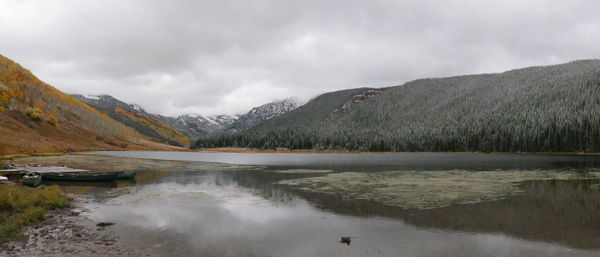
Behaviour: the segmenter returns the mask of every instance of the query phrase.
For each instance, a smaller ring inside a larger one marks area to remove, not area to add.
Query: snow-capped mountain
[[[194,140],[199,138],[222,134],[227,134],[245,131],[267,120],[280,115],[294,109],[299,105],[296,100],[289,98],[282,100],[276,101],[259,106],[254,108],[247,113],[242,115],[216,115],[204,117],[199,115],[184,115],[176,117],[172,117],[158,116],[160,119],[174,127]]]
[[[263,122],[277,116],[281,115],[290,111],[298,107],[299,105],[298,101],[292,98],[289,98],[277,101],[276,101],[259,106],[252,109],[247,113],[241,116],[225,129],[229,133],[234,133],[244,131],[250,129]]]
[[[241,115],[214,115],[205,117],[200,115],[189,115],[189,114],[173,117],[147,113],[141,106],[134,104],[128,104],[108,95],[74,95],[72,96],[97,109],[105,112],[115,119],[135,128],[143,134],[160,138],[164,140],[164,136],[157,136],[155,132],[142,127],[143,123],[131,121],[135,115],[142,116],[158,120],[173,128],[184,135],[193,140],[204,137],[221,134],[227,134],[245,131],[267,120],[285,113],[298,107],[298,102],[291,98],[272,102],[254,108],[245,114]]]
[[[222,128],[221,125],[200,115],[195,116],[191,115],[183,115],[175,117],[164,116],[160,115],[156,115],[159,119],[168,124],[172,126],[189,137],[193,140],[198,138],[207,136],[216,130]]]
[[[241,115],[212,115],[214,116],[210,116],[206,117],[208,120],[224,128],[229,126],[238,119]]]

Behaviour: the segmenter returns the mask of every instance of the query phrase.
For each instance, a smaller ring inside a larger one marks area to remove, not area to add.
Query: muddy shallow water
[[[64,163],[74,167],[91,168],[102,166],[103,170],[138,170],[137,179],[105,183],[60,183],[68,192],[87,195],[96,200],[85,204],[88,217],[97,222],[115,222],[114,230],[125,243],[141,249],[148,249],[157,256],[600,256],[600,185],[597,157],[502,155],[445,155],[435,154],[383,155],[279,154],[275,155],[249,154],[233,154],[185,153],[105,152],[110,155],[172,160],[155,160],[89,155],[74,155],[19,159],[23,162]],[[339,243],[340,236],[351,236],[353,242],[349,245]],[[449,164],[445,170],[442,163],[445,159]],[[208,163],[209,159],[220,163]]]

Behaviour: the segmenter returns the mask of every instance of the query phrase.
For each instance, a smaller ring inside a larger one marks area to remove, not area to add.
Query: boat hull
[[[28,178],[24,178],[22,179],[22,183],[27,186],[34,187],[38,186],[42,181],[42,177],[40,176],[36,176],[38,177]]]
[[[75,181],[104,181],[117,180],[119,172],[111,172],[109,173],[47,173],[43,174],[43,179],[46,180]]]
[[[118,179],[131,179],[135,178],[136,174],[135,172],[121,172],[123,173],[118,173]]]

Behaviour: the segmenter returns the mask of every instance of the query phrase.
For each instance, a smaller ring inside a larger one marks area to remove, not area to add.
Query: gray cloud
[[[109,94],[131,103],[138,103],[150,111],[170,115],[188,113],[209,114],[245,112],[252,107],[273,100],[294,96],[305,99],[327,91],[364,86],[389,86],[424,77],[437,77],[472,73],[497,72],[525,66],[560,63],[576,59],[599,58],[600,18],[596,13],[600,8],[600,2],[591,0],[482,1],[478,0],[443,1],[304,1],[282,0],[223,1],[65,0],[0,0],[0,52],[29,68],[41,78],[65,92],[88,94]]]

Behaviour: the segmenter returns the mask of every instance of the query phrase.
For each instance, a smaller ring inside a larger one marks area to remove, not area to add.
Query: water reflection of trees
[[[287,174],[258,171],[224,172],[206,173],[194,179],[188,173],[177,176],[178,183],[213,183],[224,186],[233,185],[250,189],[255,193],[273,201],[286,202],[300,197],[312,203],[315,207],[340,214],[366,217],[373,216],[381,216],[401,219],[406,222],[421,227],[479,233],[499,233],[527,240],[543,241],[565,245],[576,248],[591,249],[600,248],[600,218],[600,180],[572,180],[528,181],[521,184],[523,194],[492,202],[458,205],[428,210],[406,209],[385,205],[372,201],[347,199],[342,195],[331,195],[297,190],[275,183],[281,180],[315,176],[315,174]]]
[[[410,223],[420,226],[464,231],[502,233],[530,240],[537,240],[568,245],[572,247],[590,249],[600,248],[600,218],[600,192],[594,185],[600,183],[600,180],[555,181],[531,181],[521,184],[526,193],[495,202],[454,206],[431,210],[413,211],[411,215],[401,215],[403,219]]]
[[[279,180],[310,177],[316,176],[313,174],[303,174],[279,173],[259,171],[242,171],[240,172],[234,172],[230,173],[231,178],[240,186],[252,189],[257,194],[261,195],[267,199],[274,201],[281,202],[291,201],[299,196],[284,187],[276,184]]]
[[[584,180],[568,181],[555,180],[551,181],[529,181],[521,184],[524,194],[493,202],[452,206],[438,209],[405,211],[399,209],[393,216],[401,218],[407,222],[418,226],[434,228],[474,232],[500,233],[529,240],[536,240],[567,245],[571,247],[587,249],[595,249],[600,248],[600,218],[600,191],[592,185],[599,184],[600,180]]]
[[[299,196],[310,201],[317,207],[340,214],[359,216],[383,216],[401,219],[408,223],[422,227],[480,233],[500,233],[528,240],[536,240],[561,244],[576,248],[591,249],[600,248],[600,204],[599,180],[582,180],[566,181],[562,180],[540,181],[530,181],[522,183],[523,194],[493,202],[459,205],[427,210],[405,209],[384,205],[373,201],[345,199],[343,195],[331,195],[301,191],[274,184],[280,180],[315,175],[299,174],[281,174],[258,172],[238,172],[231,178],[241,186],[254,189],[256,193],[261,194],[270,200],[287,201]]]

